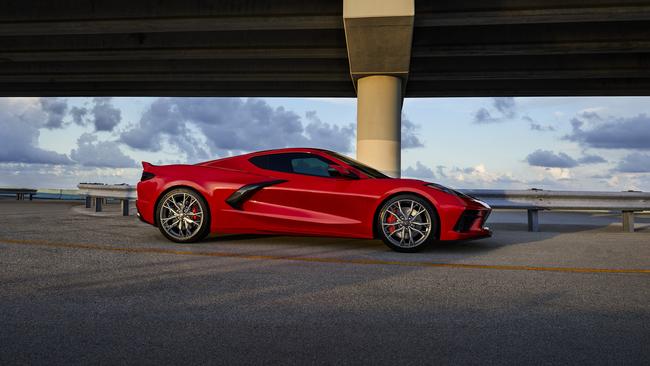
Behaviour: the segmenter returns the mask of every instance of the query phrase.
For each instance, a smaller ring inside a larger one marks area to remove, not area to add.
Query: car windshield
[[[362,172],[371,178],[384,179],[391,178],[386,175],[371,167],[359,162],[344,155],[329,151],[327,151],[327,155],[328,154],[344,162],[350,166]]]

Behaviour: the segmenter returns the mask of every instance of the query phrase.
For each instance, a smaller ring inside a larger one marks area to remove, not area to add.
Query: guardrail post
[[[124,216],[128,216],[129,214],[129,200],[127,199],[122,199],[121,202],[122,215]]]
[[[104,200],[100,197],[95,197],[95,212],[101,212],[102,210],[102,200]]]
[[[533,232],[538,232],[539,230],[538,211],[540,210],[534,209],[528,209],[527,211],[528,223],[528,231]]]
[[[92,200],[91,196],[87,195],[85,198],[85,208],[91,208],[92,206]]]
[[[622,211],[623,225],[623,231],[626,232],[634,232],[634,211]]]

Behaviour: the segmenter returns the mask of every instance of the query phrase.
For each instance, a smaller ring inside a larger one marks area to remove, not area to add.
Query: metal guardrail
[[[92,208],[93,199],[94,197],[95,212],[102,212],[102,204],[105,198],[111,198],[120,199],[121,204],[122,216],[129,216],[129,201],[138,197],[134,186],[124,184],[112,185],[92,183],[82,183],[77,186],[81,193],[86,196],[86,200],[85,204],[86,208]]]
[[[568,210],[599,210],[622,211],[623,231],[634,232],[634,213],[650,210],[650,192],[629,191],[621,192],[573,191],[549,191],[536,189],[526,190],[489,190],[478,189],[474,190],[460,190],[464,193],[475,197],[487,203],[492,207],[498,209],[524,209],[528,211],[528,231],[539,231],[539,224],[538,211],[545,210],[561,209]]]
[[[28,195],[30,202],[33,198],[33,194],[34,196],[37,192],[37,189],[19,188],[0,188],[0,194],[15,194],[17,200],[24,200]]]

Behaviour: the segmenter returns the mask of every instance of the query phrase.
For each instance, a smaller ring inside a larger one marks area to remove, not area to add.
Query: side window
[[[268,155],[264,155],[253,157],[249,161],[258,167],[264,169],[278,171],[288,173],[292,173],[291,160],[288,154],[270,154]]]
[[[291,160],[292,169],[294,173],[298,174],[313,175],[318,176],[329,177],[330,175],[328,170],[329,166],[329,163],[316,157],[305,157],[301,158],[296,158]]]
[[[287,153],[285,154],[272,154],[253,157],[249,161],[258,167],[264,169],[282,172],[325,177],[330,177],[329,169],[329,165],[334,163],[317,155],[305,153]]]

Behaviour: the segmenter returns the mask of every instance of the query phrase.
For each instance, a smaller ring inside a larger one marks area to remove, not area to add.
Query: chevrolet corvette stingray
[[[373,168],[340,154],[326,150],[307,148],[292,148],[257,152],[190,165],[153,165],[144,161],[141,180],[137,186],[138,198],[136,203],[139,219],[158,227],[163,236],[174,242],[197,242],[211,233],[238,233],[329,236],[357,238],[380,238],[388,247],[401,252],[415,252],[435,241],[471,239],[488,236],[492,233],[483,225],[491,211],[487,204],[465,194],[438,184],[412,179],[390,178]]]

